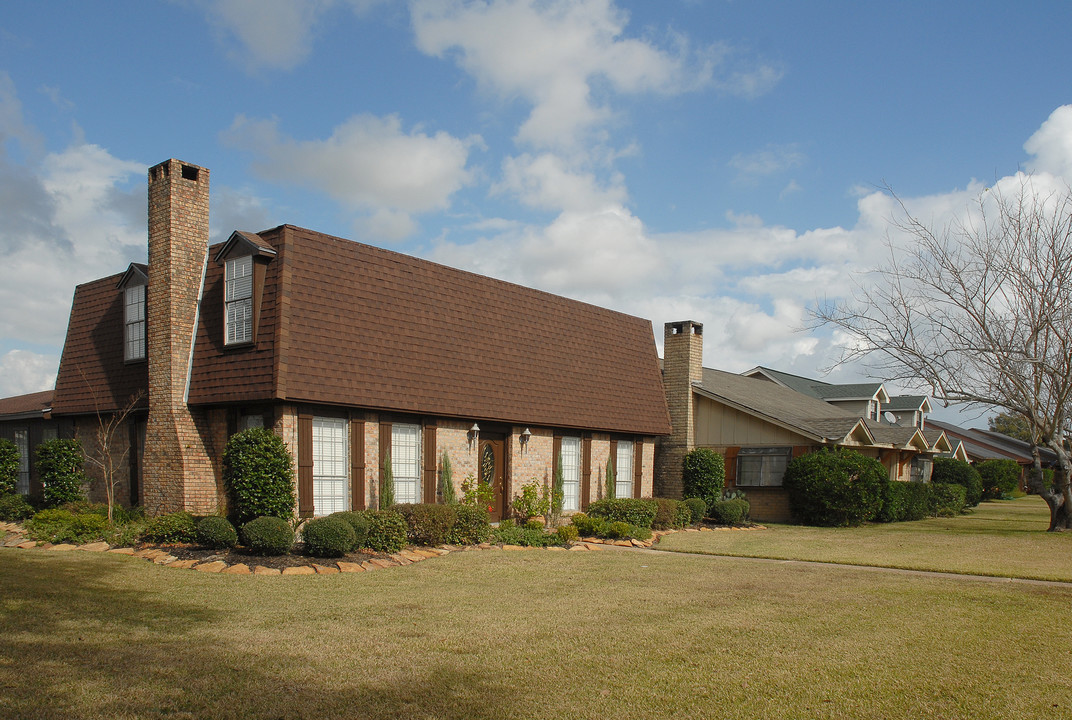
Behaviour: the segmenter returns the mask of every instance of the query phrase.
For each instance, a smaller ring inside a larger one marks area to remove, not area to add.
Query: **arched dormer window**
[[[132,262],[116,287],[121,291],[124,310],[124,362],[144,361],[146,357],[147,319],[146,308],[147,266]]]
[[[250,345],[256,341],[261,296],[263,289],[266,265],[277,253],[255,233],[235,231],[214,258],[224,266],[224,291],[223,296],[224,346],[239,346]]]

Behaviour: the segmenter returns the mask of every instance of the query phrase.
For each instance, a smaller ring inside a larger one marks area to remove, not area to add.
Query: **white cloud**
[[[526,205],[537,209],[577,211],[597,209],[624,203],[628,196],[621,177],[615,177],[609,187],[600,187],[598,180],[594,174],[570,169],[566,160],[555,154],[546,153],[536,156],[526,154],[505,159],[503,163],[503,180],[492,191],[513,193]]]
[[[711,78],[713,61],[703,53],[693,54],[682,36],[673,37],[669,50],[658,47],[654,42],[624,36],[628,15],[609,0],[504,0],[497,2],[462,3],[456,0],[414,0],[412,14],[418,48],[438,58],[454,53],[458,64],[489,89],[507,99],[520,97],[532,106],[531,114],[518,130],[517,141],[539,148],[573,147],[591,130],[607,121],[613,111],[596,90],[596,82],[620,93],[677,93],[703,85]]]
[[[1066,105],[1056,108],[1043,124],[1024,144],[1024,149],[1034,157],[1031,166],[1033,170],[1046,172],[1063,177],[1067,182],[1072,182],[1072,105]]]
[[[220,43],[232,59],[243,64],[251,71],[262,69],[291,69],[305,60],[311,49],[315,27],[321,17],[334,3],[330,0],[206,0],[204,4],[207,18]]]
[[[783,173],[787,170],[800,166],[806,161],[806,156],[801,152],[796,144],[780,145],[771,144],[759,151],[746,154],[735,154],[727,164],[738,172],[737,182],[745,184],[754,184],[764,177]]]
[[[388,239],[397,239],[412,231],[414,225],[409,215],[448,208],[453,194],[471,182],[472,176],[466,166],[470,147],[481,142],[478,136],[460,140],[442,131],[429,135],[417,129],[405,133],[397,116],[378,117],[365,114],[355,116],[336,128],[326,140],[299,141],[281,135],[274,120],[253,120],[239,116],[224,136],[225,142],[255,154],[254,171],[262,177],[278,183],[306,186],[326,194],[348,209],[366,214],[357,227],[391,233]]]
[[[50,389],[54,387],[59,358],[51,355],[43,355],[24,350],[15,349],[0,356],[0,398]]]

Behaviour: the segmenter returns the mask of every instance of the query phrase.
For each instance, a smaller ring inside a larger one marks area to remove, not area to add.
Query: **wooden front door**
[[[491,522],[497,522],[505,516],[504,492],[505,484],[505,461],[504,455],[505,439],[492,437],[493,438],[481,437],[479,454],[480,462],[480,480],[491,487],[495,496],[489,507],[489,513]]]

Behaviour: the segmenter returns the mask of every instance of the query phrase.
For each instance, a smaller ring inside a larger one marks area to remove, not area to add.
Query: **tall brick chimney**
[[[198,307],[208,250],[209,226],[209,170],[172,159],[148,169],[148,223],[147,352],[149,383],[149,403],[145,455],[144,505],[151,513],[178,511],[213,512],[218,504],[212,461],[204,438],[208,437],[206,422],[191,411],[185,400]]]
[[[659,461],[655,469],[655,495],[663,497],[681,497],[683,489],[682,482],[682,462],[685,455],[694,447],[694,395],[691,384],[702,381],[703,324],[688,320],[665,323],[664,331],[663,383],[666,395],[672,430],[671,436],[660,441]]]

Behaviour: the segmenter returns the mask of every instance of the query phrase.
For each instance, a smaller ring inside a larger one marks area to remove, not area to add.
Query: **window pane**
[[[227,303],[227,337],[226,342],[229,344],[243,342],[248,342],[252,340],[252,299],[246,299]]]
[[[247,256],[232,260],[228,260],[225,267],[226,271],[225,284],[225,301],[247,298],[252,297],[252,256]]]
[[[781,486],[783,477],[791,454],[791,448],[743,448],[738,456],[737,468],[738,472],[736,484],[740,486]]]
[[[347,447],[347,420],[335,418],[314,418],[312,426],[313,491],[314,515],[319,516],[349,509],[348,495],[349,485]]]
[[[125,304],[125,337],[124,356],[125,360],[137,360],[145,358],[145,285],[134,285],[126,288],[124,292]]]
[[[628,442],[619,442],[617,446],[615,473],[615,498],[631,498],[633,494],[633,444]]]
[[[420,479],[420,425],[394,424],[392,426],[391,463],[394,480],[395,502],[400,503],[419,503]]]
[[[564,483],[563,488],[563,511],[575,511],[580,509],[580,439],[573,437],[563,437],[561,443],[561,464]]]

